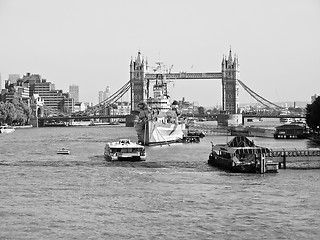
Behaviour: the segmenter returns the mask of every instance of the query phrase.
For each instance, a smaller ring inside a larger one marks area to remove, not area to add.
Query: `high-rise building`
[[[71,84],[73,85],[69,86],[69,93],[71,98],[74,98],[75,103],[78,103],[79,101],[79,86],[77,85]]]
[[[105,91],[99,91],[99,103],[107,99],[110,95],[110,88],[111,87],[107,86]]]
[[[11,82],[9,83],[17,83],[17,80],[21,79],[20,78],[20,74],[9,74],[9,78],[7,79]]]

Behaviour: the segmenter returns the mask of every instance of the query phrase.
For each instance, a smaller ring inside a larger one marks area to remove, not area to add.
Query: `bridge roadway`
[[[244,118],[252,118],[256,117],[261,118],[306,118],[306,116],[304,115],[300,116],[302,115],[294,114],[286,115],[282,115],[270,114],[272,115],[266,114],[256,114],[252,113],[248,114],[247,113],[243,113],[242,116]]]
[[[177,73],[167,73],[163,74],[151,73],[146,73],[145,75],[145,79],[150,80],[155,80],[160,78],[160,75],[165,77],[165,78],[170,80],[177,79],[175,80],[182,79],[222,79],[222,74],[221,72],[217,72],[205,73],[206,72],[194,73],[181,72]]]
[[[80,120],[103,119],[109,119],[118,118],[116,119],[123,118],[127,118],[125,117],[129,115],[115,115],[103,116],[99,115],[91,116],[87,115],[89,116],[66,116],[46,117],[39,117],[38,120],[41,121],[53,121],[51,120],[58,121],[56,120],[61,121]],[[297,115],[291,114],[293,115],[275,115],[255,114],[242,114],[242,118],[293,118],[305,118],[306,116]],[[197,114],[184,114],[181,116],[186,117],[194,117],[198,118],[215,119],[220,114],[207,115],[205,116]]]

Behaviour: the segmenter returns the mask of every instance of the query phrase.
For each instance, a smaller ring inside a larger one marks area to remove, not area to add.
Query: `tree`
[[[19,101],[15,101],[13,102],[15,106],[16,112],[16,117],[13,122],[19,125],[25,125],[29,120],[31,116],[31,109],[24,101],[20,100]]]
[[[306,122],[310,129],[311,129],[314,131],[319,130],[320,126],[320,96],[316,98],[316,100],[311,104],[307,104],[306,111]]]
[[[0,125],[4,124],[6,121],[7,116],[7,112],[5,108],[5,104],[4,102],[0,102]]]
[[[4,103],[0,101],[0,124],[2,124],[6,123],[11,125],[12,123],[21,125],[26,124],[29,120],[31,116],[31,109],[26,103],[21,100],[18,101],[14,101],[13,103],[9,102]]]
[[[17,115],[16,109],[14,104],[10,102],[6,102],[5,105],[5,111],[7,112],[7,116],[5,122],[9,124],[10,125],[12,125],[13,121],[16,119]]]
[[[200,116],[204,116],[205,114],[205,108],[201,106],[199,107],[198,108],[198,112]]]

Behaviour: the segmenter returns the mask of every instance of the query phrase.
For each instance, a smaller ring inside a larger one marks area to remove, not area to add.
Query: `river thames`
[[[131,163],[127,162],[106,162],[102,156],[106,142],[128,137],[133,141],[138,140],[134,129],[121,126],[96,126],[90,127],[35,128],[27,129],[18,129],[13,134],[0,134],[0,239],[320,239],[320,169],[281,169],[276,174],[239,174],[226,172],[207,165],[212,143],[225,143],[232,136],[206,136],[200,143],[190,144],[175,144],[159,147],[147,147],[147,161]],[[313,145],[307,140],[277,140],[269,138],[255,138],[255,144],[268,147],[309,147]],[[57,155],[57,150],[65,146],[71,150],[71,155]]]

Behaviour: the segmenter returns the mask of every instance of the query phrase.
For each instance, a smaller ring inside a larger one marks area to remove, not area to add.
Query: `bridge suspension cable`
[[[129,90],[131,85],[130,86],[130,81],[127,82],[127,83],[114,93],[109,97],[96,105],[97,106],[102,104],[106,105],[107,103],[108,105],[113,103],[117,101],[120,98]]]
[[[266,107],[269,108],[273,108],[271,107],[270,106],[270,105],[275,107],[279,109],[284,109],[284,107],[282,107],[269,101],[258,94],[251,89],[242,82],[243,81],[238,80],[238,81],[242,87],[243,87],[246,92],[247,92],[255,99],[260,103]]]
[[[109,106],[114,103],[118,100],[126,93],[127,93],[131,86],[131,82],[129,80],[128,82],[114,93],[111,96],[97,104],[90,108],[90,111],[97,109],[98,109],[103,106]]]

